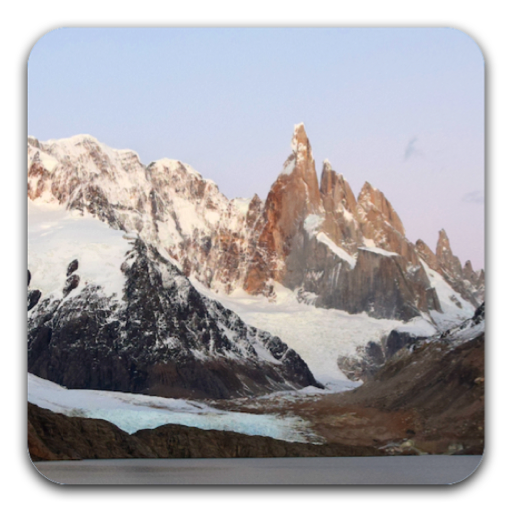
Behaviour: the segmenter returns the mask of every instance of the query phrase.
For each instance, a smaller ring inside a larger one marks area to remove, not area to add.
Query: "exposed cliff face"
[[[256,196],[250,200],[228,200],[211,180],[204,179],[198,172],[182,162],[165,159],[143,166],[135,152],[111,150],[90,136],[79,136],[61,141],[40,142],[29,138],[28,196],[32,200],[65,205],[69,209],[91,213],[114,228],[137,233],[142,239],[165,252],[179,264],[185,275],[196,279],[210,288],[229,292],[241,287],[252,294],[273,295],[276,282],[307,296],[320,307],[338,308],[351,312],[367,312],[372,316],[407,320],[417,314],[444,311],[436,290],[429,279],[422,261],[439,274],[462,299],[476,306],[484,296],[484,272],[474,272],[470,264],[463,267],[452,253],[446,234],[442,230],[435,255],[421,240],[414,246],[407,238],[401,220],[383,193],[366,182],[356,200],[348,182],[325,160],[319,185],[310,142],[302,123],[295,127],[290,154],[264,202]]]
[[[272,294],[271,281],[277,281],[292,289],[301,289],[318,297],[315,304],[321,307],[337,308],[353,313],[367,312],[377,318],[396,318],[406,320],[430,309],[441,309],[435,291],[431,286],[413,245],[406,239],[402,222],[384,195],[366,182],[357,201],[348,183],[334,171],[328,161],[324,162],[320,186],[318,187],[314,160],[303,125],[297,125],[292,140],[292,153],[285,163],[283,170],[272,187],[264,207],[255,255],[248,270],[245,289],[251,293]]]
[[[305,132],[304,125],[300,124],[295,127],[291,145],[292,153],[285,162],[283,170],[269,192],[264,207],[260,226],[256,234],[256,252],[247,270],[244,288],[250,293],[272,293],[271,280],[280,282],[293,289],[301,284],[303,271],[304,221],[308,215],[323,214],[323,209],[315,166],[310,144]]]
[[[357,217],[357,202],[350,186],[341,174],[337,174],[332,168],[331,164],[326,159],[323,166],[321,180],[320,191],[325,211],[325,218],[322,228],[338,246],[344,248],[349,254],[355,254],[358,247],[364,245],[362,233],[359,228],[359,223]]]

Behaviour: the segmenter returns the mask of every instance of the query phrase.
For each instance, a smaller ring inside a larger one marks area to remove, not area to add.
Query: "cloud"
[[[414,156],[422,156],[423,154],[422,152],[415,147],[415,145],[417,141],[417,137],[413,137],[407,144],[404,154],[404,161],[406,161],[410,158]]]
[[[483,204],[485,201],[485,196],[483,192],[478,190],[476,191],[470,192],[465,194],[462,198],[463,203],[464,202],[473,203]]]

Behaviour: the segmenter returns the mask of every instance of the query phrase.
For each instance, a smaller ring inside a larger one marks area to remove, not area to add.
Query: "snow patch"
[[[39,158],[44,168],[51,173],[53,172],[59,163],[55,158],[40,150],[39,154]]]
[[[236,210],[242,214],[244,216],[246,216],[248,212],[251,200],[252,199],[246,198],[236,198],[232,200],[232,203]]]
[[[359,247],[358,249],[382,255],[387,257],[398,256],[398,254],[394,252],[387,251],[383,249],[375,247]]]
[[[287,160],[284,165],[283,169],[280,174],[283,175],[290,175],[293,171],[295,167],[296,163],[296,159],[292,157],[292,159]]]
[[[188,174],[197,178],[203,179],[200,173],[188,164],[182,162],[178,160],[167,158],[163,158],[151,163],[159,167],[163,167],[169,172],[175,172],[180,171],[184,168]]]
[[[448,329],[473,316],[475,309],[470,303],[465,300],[455,291],[449,285],[440,274],[429,267],[427,263],[420,259],[420,261],[430,281],[431,286],[436,290],[443,312],[431,311],[431,316],[438,327],[442,329]]]
[[[304,227],[310,238],[314,235],[321,226],[324,220],[323,216],[315,214],[309,214],[304,221]]]
[[[348,253],[343,249],[335,244],[325,233],[322,232],[316,235],[317,240],[325,245],[335,254],[341,259],[345,261],[349,264],[352,269],[356,266],[356,259]]]
[[[394,329],[398,332],[405,332],[418,337],[427,337],[435,335],[438,332],[431,322],[422,317],[416,317],[408,322]]]

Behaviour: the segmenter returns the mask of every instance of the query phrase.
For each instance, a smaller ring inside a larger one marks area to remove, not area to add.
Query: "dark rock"
[[[37,305],[41,296],[41,291],[39,290],[29,290],[28,293],[28,311],[30,311],[33,307]]]
[[[67,278],[65,285],[63,289],[63,294],[65,298],[73,289],[74,289],[78,287],[80,281],[80,277],[76,274],[74,274]]]
[[[389,334],[386,340],[385,345],[385,353],[386,359],[390,358],[397,352],[403,348],[408,347],[412,345],[419,340],[426,339],[423,337],[418,337],[411,334],[407,332],[392,330]]]
[[[76,259],[69,263],[66,274],[66,276],[69,276],[78,269],[79,265],[79,263],[77,259]]]
[[[472,319],[474,324],[477,325],[482,322],[485,318],[485,302],[483,302],[475,311],[475,313]]]

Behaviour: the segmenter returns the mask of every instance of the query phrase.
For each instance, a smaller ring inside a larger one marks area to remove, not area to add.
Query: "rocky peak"
[[[453,255],[449,239],[444,229],[442,229],[439,234],[436,250],[436,257],[439,269],[437,269],[454,290],[458,292],[463,298],[475,306],[478,306],[483,299],[485,294],[484,289],[484,284],[479,282],[477,274],[473,271],[471,263],[468,261],[463,269],[459,258]]]
[[[321,178],[320,191],[322,195],[325,209],[333,211],[342,208],[355,215],[357,205],[355,197],[349,184],[342,175],[334,171],[329,161],[325,159],[323,166]]]
[[[358,209],[361,215],[363,221],[373,222],[376,220],[380,220],[386,223],[400,234],[405,237],[405,231],[402,222],[389,201],[381,191],[373,187],[369,182],[365,182],[359,195],[357,201]]]
[[[40,142],[33,138],[28,140],[28,194],[30,199],[63,204],[70,210],[87,211],[116,229],[137,233],[145,241],[157,246],[179,264],[184,274],[215,290],[230,292],[240,286],[250,293],[261,293],[272,297],[275,281],[292,289],[302,289],[323,298],[316,303],[351,310],[338,296],[339,283],[347,280],[345,273],[352,274],[354,290],[362,286],[360,293],[367,294],[368,279],[383,279],[386,271],[389,286],[393,286],[396,273],[406,275],[402,302],[424,312],[434,300],[429,294],[430,283],[419,261],[420,255],[434,271],[443,267],[451,270],[440,272],[443,276],[454,275],[450,285],[462,279],[460,262],[452,255],[446,235],[443,230],[437,250],[444,255],[442,261],[421,240],[414,245],[406,239],[402,222],[383,193],[366,182],[356,199],[347,181],[325,159],[319,186],[311,145],[302,123],[295,126],[291,142],[291,152],[264,202],[256,195],[251,200],[241,199],[228,200],[218,189],[216,184],[179,160],[161,159],[145,167],[133,151],[110,149],[90,136],[78,136],[68,139]],[[370,304],[361,299],[360,310],[385,315],[392,313],[378,304]],[[483,274],[475,275],[473,288],[484,290]],[[360,265],[355,269],[360,249],[374,252],[362,255]],[[406,287],[414,288],[412,298]],[[382,293],[382,302],[389,299]]]
[[[473,269],[471,261],[467,260],[462,270],[462,274],[463,278],[474,286],[478,286],[478,275]]]
[[[251,258],[246,275],[244,287],[249,293],[259,293],[272,294],[271,286],[267,284],[273,279],[285,284],[290,271],[286,262],[291,253],[300,246],[305,235],[304,222],[308,214],[323,215],[324,211],[320,193],[316,171],[310,144],[302,123],[295,126],[291,144],[292,153],[285,162],[282,171],[272,186],[266,200],[261,218],[252,245],[255,249],[255,253]]]
[[[360,228],[358,223],[356,207],[357,205],[355,197],[350,186],[341,174],[336,173],[333,169],[329,161],[324,160],[321,178],[320,191],[325,212],[325,219],[322,226],[322,230],[339,246],[341,246],[351,254],[355,254],[358,246],[362,245],[362,238]]]
[[[28,144],[29,146],[33,146],[38,149],[40,149],[39,143],[38,139],[32,136],[28,136],[28,140],[27,138]]]
[[[269,195],[272,194],[272,190],[278,191],[281,190],[288,192],[289,198],[294,203],[299,207],[307,208],[308,213],[317,213],[321,208],[321,202],[317,175],[310,143],[305,131],[304,124],[302,123],[295,126],[294,132],[291,143],[292,154],[288,158],[283,166],[283,170],[274,184]]]
[[[470,274],[474,273],[471,261],[469,260],[467,260],[464,266],[463,271],[466,274]]]
[[[439,264],[437,260],[436,256],[433,252],[423,240],[419,239],[415,244],[416,250],[421,258],[425,261],[430,268],[436,271],[439,271]]]
[[[306,159],[311,153],[311,157],[312,156],[310,143],[306,133],[304,123],[300,123],[295,125],[291,145],[292,150],[295,154],[300,155],[299,159]]]
[[[405,230],[399,217],[390,203],[381,191],[373,187],[370,183],[366,182],[363,187],[358,197],[357,204],[357,215],[365,245],[370,247],[374,246],[401,255],[407,263],[407,265],[415,267],[419,265],[418,257],[413,244],[406,239],[405,234]]]
[[[439,236],[436,249],[436,256],[439,263],[447,273],[451,275],[454,278],[460,278],[462,275],[462,266],[459,259],[453,255],[449,239],[444,229],[439,231]]]

